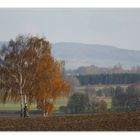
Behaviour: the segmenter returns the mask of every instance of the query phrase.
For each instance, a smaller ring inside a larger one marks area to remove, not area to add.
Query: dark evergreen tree
[[[123,73],[121,74],[108,74],[92,75],[81,75],[77,76],[77,77],[82,85],[97,84],[129,84],[136,83],[140,82],[140,74],[139,74]]]
[[[73,94],[70,98],[68,102],[67,108],[69,109],[70,113],[75,114],[87,112],[85,111],[88,109],[89,105],[89,98],[87,94],[78,93],[74,93],[76,94]]]
[[[139,95],[140,94],[136,93],[136,90],[134,86],[129,86],[126,90],[125,92],[122,88],[118,87],[116,89],[115,94],[112,98],[112,110],[115,111],[136,111],[138,110],[140,106]]]

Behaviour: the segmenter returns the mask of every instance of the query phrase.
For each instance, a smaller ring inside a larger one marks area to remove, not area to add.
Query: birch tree
[[[36,64],[35,69],[36,67],[35,75],[33,80],[34,82],[31,87],[34,87],[31,95],[34,95],[40,108],[44,111],[44,116],[51,113],[53,111],[54,107],[54,102],[57,97],[63,94],[65,94],[69,92],[70,88],[69,84],[64,80],[63,79],[61,62],[56,60],[52,55],[51,52],[51,47],[49,44],[49,42],[47,42],[44,40],[43,39],[39,40],[37,38],[33,40],[32,41],[30,44],[32,47],[36,48],[37,52],[38,52],[37,57]],[[37,47],[40,46],[39,48]],[[47,47],[44,46],[49,46]]]
[[[27,74],[28,70],[27,65],[27,61],[25,56],[26,52],[26,47],[28,43],[28,37],[18,36],[15,41],[11,40],[8,45],[9,53],[6,54],[4,58],[3,62],[1,66],[1,72],[2,70],[1,77],[2,79],[1,88],[3,91],[3,102],[6,102],[6,99],[12,99],[14,102],[20,100],[21,112],[21,117],[26,116],[26,112],[24,115],[24,108],[25,108],[27,104],[27,100],[26,93],[24,93],[25,85],[27,78]]]
[[[70,87],[68,83],[62,79],[61,69],[60,62],[54,59],[51,53],[51,46],[49,42],[45,39],[43,38],[34,37],[30,36],[19,36],[14,40],[9,41],[8,48],[9,52],[4,56],[3,62],[0,66],[1,80],[1,97],[3,97],[3,102],[5,102],[9,99],[15,101],[13,102],[20,101],[21,113],[21,117],[26,117],[28,113],[27,112],[28,105],[32,103],[34,99],[35,101],[36,99],[37,103],[41,103],[40,108],[44,111],[44,115],[46,116],[46,112],[51,112],[53,107],[53,102],[60,94],[69,92]],[[49,102],[52,101],[51,103]]]

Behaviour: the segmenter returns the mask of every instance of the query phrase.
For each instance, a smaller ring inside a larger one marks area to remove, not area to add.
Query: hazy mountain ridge
[[[57,43],[53,44],[52,51],[53,49],[53,55],[57,58],[59,58],[66,61],[66,64],[67,68],[72,68],[70,69],[81,67],[79,66],[83,66],[94,65],[107,67],[108,66],[113,66],[119,64],[119,63],[123,65],[122,66],[126,67],[130,67],[135,65],[140,65],[140,51],[134,50],[128,50],[119,48],[112,46],[107,45],[91,44],[78,43],[64,42],[60,43]]]
[[[63,60],[66,62],[66,69],[76,69],[79,67],[83,66],[87,66],[94,65],[104,67],[111,67],[118,64],[121,64],[122,66],[127,68],[133,66],[140,66],[140,50],[129,50],[123,49],[108,45],[92,44],[77,43],[71,42],[59,42],[61,43],[56,43],[52,44],[52,54],[53,54],[55,58]],[[3,46],[4,43],[8,43],[5,41],[0,41],[0,46]]]

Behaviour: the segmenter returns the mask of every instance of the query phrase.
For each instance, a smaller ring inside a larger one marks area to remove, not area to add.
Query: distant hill
[[[56,43],[52,44],[52,54],[53,54],[55,58],[63,60],[65,60],[66,64],[66,69],[76,69],[79,67],[83,66],[87,66],[94,65],[104,67],[111,67],[115,65],[121,64],[123,67],[128,68],[132,66],[140,66],[140,51],[132,50],[121,49],[113,46],[96,44],[91,44],[77,43],[67,42],[63,42],[61,43]],[[7,42],[1,41],[0,42],[0,46],[2,46],[2,45]]]
[[[69,69],[75,69],[81,66],[85,66],[94,65],[101,66],[105,67],[112,66],[116,65],[120,63],[122,66],[127,68],[133,66],[139,65],[140,67],[140,51],[132,50],[122,49],[112,46],[107,45],[91,44],[76,43],[68,42],[57,43],[53,44],[52,50],[53,54],[55,57],[66,61],[66,68]]]

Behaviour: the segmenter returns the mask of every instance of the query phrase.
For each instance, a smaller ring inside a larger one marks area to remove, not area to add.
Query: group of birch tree
[[[54,106],[54,102],[56,98],[62,94],[67,93],[69,92],[70,88],[69,84],[62,77],[61,67],[61,62],[58,61],[52,56],[51,51],[51,44],[45,38],[41,38],[30,36],[19,36],[14,40],[10,40],[7,47],[5,49],[4,48],[2,53],[6,53],[1,57],[0,70],[0,97],[4,103],[8,101],[20,102],[21,112],[20,110],[21,117],[25,117],[28,116],[28,109],[31,104],[31,103],[36,102],[39,108],[43,110],[44,112],[44,116],[45,116],[53,110]]]

